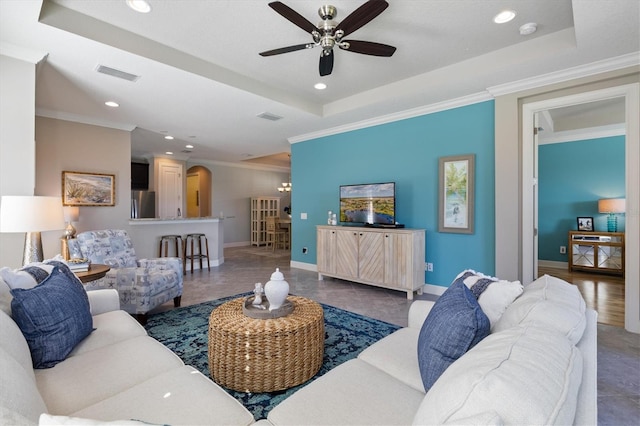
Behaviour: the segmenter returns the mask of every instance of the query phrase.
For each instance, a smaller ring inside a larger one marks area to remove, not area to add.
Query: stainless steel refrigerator
[[[131,198],[131,218],[155,218],[155,192],[153,191],[133,190]]]

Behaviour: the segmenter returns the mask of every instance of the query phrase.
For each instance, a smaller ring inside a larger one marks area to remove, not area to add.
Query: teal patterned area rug
[[[271,409],[294,392],[342,363],[356,357],[365,348],[400,328],[395,325],[367,317],[321,303],[324,312],[325,326],[325,343],[323,363],[318,373],[306,383],[284,391],[269,393],[244,393],[224,388],[227,392],[240,401],[254,416],[256,420],[265,418]],[[212,310],[224,302],[239,297],[247,296],[253,293],[245,293],[200,304],[171,310],[149,316],[146,328],[149,335],[162,343],[179,356],[185,363],[201,371],[206,377],[210,377],[208,362],[208,320]]]

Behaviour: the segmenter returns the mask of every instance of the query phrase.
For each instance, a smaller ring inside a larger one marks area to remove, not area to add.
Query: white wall
[[[281,217],[286,215],[282,209],[290,203],[290,194],[285,195],[277,191],[277,187],[289,180],[289,173],[256,166],[238,166],[229,164],[200,162],[188,162],[188,167],[200,165],[209,169],[212,173],[212,216],[219,216],[221,211],[225,217],[224,224],[225,246],[242,245],[250,244],[250,198],[260,196],[281,197]]]
[[[128,229],[128,222],[130,215],[130,132],[103,127],[43,117],[36,117],[36,148],[35,161],[37,170],[36,189],[38,195],[60,196],[62,189],[61,177],[63,171],[75,171],[114,174],[116,185],[115,195],[116,203],[115,207],[80,207],[80,220],[75,226],[78,232],[101,229]],[[49,258],[60,252],[60,239],[62,232],[51,232],[43,235],[43,248],[45,258]]]
[[[34,195],[35,181],[35,148],[34,127],[35,105],[35,76],[36,66],[31,63],[9,57],[0,54],[0,195]],[[15,267],[21,266],[24,246],[24,234],[0,233],[0,265]]]

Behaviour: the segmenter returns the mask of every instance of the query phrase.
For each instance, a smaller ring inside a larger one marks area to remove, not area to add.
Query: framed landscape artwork
[[[110,174],[92,173],[69,171],[62,171],[62,197],[64,206],[115,206],[115,174]]]
[[[456,156],[444,157],[439,158],[439,174],[438,231],[451,233],[474,234],[474,162],[475,158],[474,154]]]

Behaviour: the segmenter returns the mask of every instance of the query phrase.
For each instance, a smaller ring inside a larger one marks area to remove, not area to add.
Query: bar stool
[[[208,270],[210,271],[209,253],[207,236],[203,233],[192,233],[186,235],[183,254],[183,270],[186,275],[186,266],[187,260],[191,260],[191,272],[192,274],[194,269],[193,267],[195,258],[199,260],[200,269],[203,269],[203,264],[202,259],[206,257]],[[203,253],[202,248],[202,242],[204,238],[206,253]],[[198,253],[194,252],[195,241],[197,240]]]
[[[183,243],[181,235],[162,235],[160,238],[159,253],[158,257],[171,257],[169,254],[169,243],[173,240],[175,247],[175,257],[182,258],[183,250]]]

